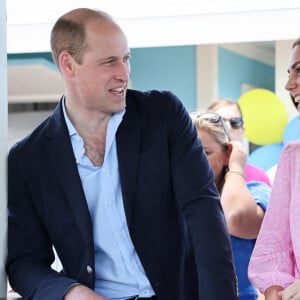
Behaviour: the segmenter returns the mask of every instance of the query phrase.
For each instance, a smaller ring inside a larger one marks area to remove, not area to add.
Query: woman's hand
[[[241,142],[233,141],[228,145],[231,150],[228,162],[228,171],[225,176],[225,181],[221,195],[221,201],[230,234],[236,237],[247,239],[255,239],[259,232],[264,215],[264,211],[261,206],[257,205],[256,201],[248,188],[245,177],[244,170],[247,160],[247,155]]]
[[[299,279],[282,291],[278,294],[281,296],[280,300],[300,300],[300,281]]]
[[[282,300],[281,293],[281,291],[284,289],[280,286],[271,286],[266,290],[265,295],[265,300]]]
[[[241,142],[235,141],[231,141],[230,143],[232,147],[232,148],[228,164],[228,169],[231,170],[238,170],[243,172],[247,161],[247,154]]]

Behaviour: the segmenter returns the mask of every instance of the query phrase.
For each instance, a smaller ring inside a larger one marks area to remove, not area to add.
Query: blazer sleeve
[[[237,285],[229,235],[218,192],[215,185],[213,172],[209,164],[201,143],[197,137],[197,133],[189,115],[183,106],[177,103],[177,110],[174,114],[175,118],[170,122],[170,149],[171,165],[173,173],[174,188],[177,201],[185,220],[195,256],[198,276],[199,299],[238,299],[237,290]]]
[[[25,183],[23,171],[20,167],[22,165],[22,152],[18,151],[18,146],[15,146],[10,152],[8,158],[8,253],[6,266],[6,270],[12,287],[26,299],[46,299],[61,300],[66,291],[77,281],[64,276],[50,267],[54,259],[54,254],[52,250],[52,245],[47,233],[44,229],[34,208],[29,190]]]

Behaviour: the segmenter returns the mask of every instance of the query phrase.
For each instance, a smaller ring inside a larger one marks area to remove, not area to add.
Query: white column
[[[211,101],[218,98],[218,47],[215,45],[198,45],[197,48],[197,73],[197,81],[196,79],[197,87],[197,109],[201,111],[207,108]]]
[[[6,40],[6,0],[0,0],[0,298],[6,298],[7,292],[7,281],[5,273],[6,244],[6,236],[7,220],[6,205],[7,197],[6,184],[7,174],[6,170],[7,150],[8,115],[7,102],[7,63]]]

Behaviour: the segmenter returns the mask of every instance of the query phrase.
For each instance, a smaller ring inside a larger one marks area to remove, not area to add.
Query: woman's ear
[[[229,144],[224,145],[224,153],[226,157],[226,165],[228,165],[230,156],[232,151],[233,147],[231,143],[227,143]]]

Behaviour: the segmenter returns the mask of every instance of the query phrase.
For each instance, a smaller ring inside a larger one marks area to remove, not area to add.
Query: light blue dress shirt
[[[74,153],[78,168],[79,173],[93,224],[93,229],[95,257],[95,288],[96,292],[110,299],[115,299],[119,300],[138,295],[141,297],[151,297],[154,292],[142,266],[139,258],[135,250],[129,234],[124,209],[119,175],[116,142],[116,132],[119,125],[125,112],[123,111],[115,114],[110,118],[107,129],[106,144],[104,161],[102,166],[94,166],[90,160],[85,154],[84,145],[83,141],[70,121],[66,113],[65,105],[63,105],[64,115],[69,132]]]

